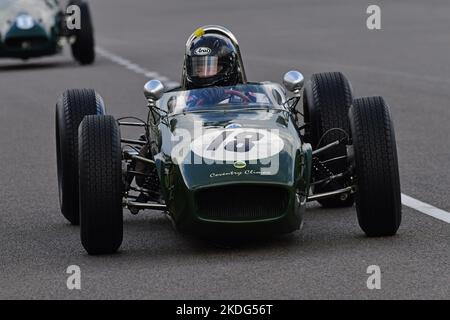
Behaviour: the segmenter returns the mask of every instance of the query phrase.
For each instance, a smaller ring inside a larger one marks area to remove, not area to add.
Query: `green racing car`
[[[91,64],[95,61],[94,38],[93,27],[88,4],[81,0],[70,0],[67,5],[68,10],[63,9],[58,0],[0,0],[0,57],[7,58],[15,58],[26,60],[39,57],[55,55],[62,51],[65,38],[70,43],[72,54],[75,60],[83,65]],[[79,28],[71,27],[69,19],[79,19]],[[78,17],[73,17],[72,13],[78,13]],[[72,10],[76,5],[76,10]]]
[[[367,237],[391,236],[397,233],[401,220],[400,183],[394,129],[387,104],[382,97],[353,98],[351,85],[341,72],[316,73],[306,82],[299,71],[289,71],[284,76],[282,85],[272,82],[251,82],[247,80],[237,40],[227,29],[219,26],[205,26],[188,38],[187,47],[199,39],[214,35],[211,48],[204,45],[194,48],[191,67],[186,55],[180,87],[167,90],[159,80],[151,80],[144,85],[144,93],[148,103],[148,118],[129,117],[116,119],[106,114],[103,99],[92,89],[66,90],[56,104],[56,138],[59,190],[61,210],[67,220],[81,227],[81,243],[89,254],[103,254],[116,252],[123,241],[123,208],[134,214],[146,209],[164,212],[179,232],[212,237],[234,238],[289,233],[301,228],[307,202],[318,201],[322,206],[331,208],[356,206],[359,225]],[[214,46],[221,41],[232,48],[238,72],[232,86],[189,87],[189,71],[193,66],[202,81],[223,68],[214,52]],[[122,137],[122,127],[140,128],[143,135],[134,139]]]

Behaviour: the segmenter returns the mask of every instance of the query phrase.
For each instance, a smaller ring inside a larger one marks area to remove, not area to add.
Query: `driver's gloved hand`
[[[205,103],[210,104],[218,103],[225,99],[226,97],[225,91],[223,88],[219,87],[209,87],[211,88],[206,88],[200,92],[200,100],[204,100]]]

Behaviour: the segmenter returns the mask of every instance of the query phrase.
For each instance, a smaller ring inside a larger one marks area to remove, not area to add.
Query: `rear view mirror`
[[[144,94],[147,100],[156,101],[160,99],[164,93],[165,91],[164,85],[158,80],[149,80],[144,86]]]
[[[300,91],[303,87],[304,83],[304,77],[300,72],[293,70],[286,73],[283,78],[283,83],[286,89],[291,92],[296,92]]]

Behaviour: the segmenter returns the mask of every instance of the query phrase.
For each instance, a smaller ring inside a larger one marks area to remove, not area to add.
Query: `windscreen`
[[[227,110],[243,108],[268,107],[281,107],[280,100],[282,93],[278,86],[271,84],[246,84],[227,87],[212,87],[183,91],[166,92],[158,102],[161,109],[166,110],[171,114],[177,114],[186,112],[216,110]]]

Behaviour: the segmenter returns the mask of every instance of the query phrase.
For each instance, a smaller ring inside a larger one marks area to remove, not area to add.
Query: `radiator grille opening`
[[[44,45],[49,41],[46,37],[14,37],[12,38],[7,38],[5,41],[5,47],[20,49],[20,48],[24,49],[43,46]]]
[[[247,221],[276,218],[282,216],[286,211],[289,201],[289,192],[281,187],[273,186],[233,185],[235,186],[230,186],[214,187],[199,191],[196,196],[197,206],[201,218],[212,220],[233,221]]]

